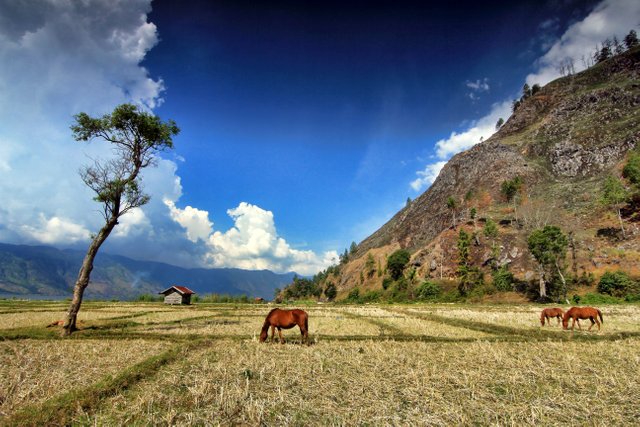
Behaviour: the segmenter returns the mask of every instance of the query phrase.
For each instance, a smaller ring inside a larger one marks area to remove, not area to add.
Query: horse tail
[[[597,312],[599,316],[601,323],[604,323],[601,311],[598,309],[596,309]]]
[[[270,323],[267,315],[267,318],[264,322],[261,331],[261,333],[267,332],[270,325]]]

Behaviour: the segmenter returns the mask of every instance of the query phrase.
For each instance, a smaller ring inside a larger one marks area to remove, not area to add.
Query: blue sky
[[[173,153],[165,153],[155,169],[145,172],[145,186],[153,202],[123,219],[104,249],[108,252],[188,266],[232,267],[313,273],[329,265],[340,251],[375,231],[406,203],[426,190],[447,158],[491,135],[496,118],[509,116],[510,103],[525,82],[543,84],[558,76],[557,63],[571,57],[579,70],[581,56],[592,51],[596,43],[615,34],[620,38],[640,23],[640,4],[633,0],[481,2],[372,2],[118,1],[94,0],[87,2],[35,0],[27,3],[3,2],[0,6],[0,175],[0,241],[84,248],[101,221],[95,204],[76,173],[89,159],[109,157],[109,150],[98,142],[83,145],[72,140],[68,128],[75,113],[104,114],[121,102],[137,102],[165,119],[174,119],[181,128]]]

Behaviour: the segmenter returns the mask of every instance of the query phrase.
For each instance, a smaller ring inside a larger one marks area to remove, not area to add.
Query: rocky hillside
[[[629,153],[640,142],[640,49],[635,48],[580,73],[555,80],[524,100],[507,122],[491,138],[452,158],[429,189],[403,209],[377,231],[360,243],[357,250],[334,278],[340,295],[357,286],[361,289],[380,289],[384,275],[365,271],[365,258],[374,258],[374,265],[386,265],[386,257],[397,248],[405,248],[412,253],[411,262],[418,278],[454,278],[456,273],[457,259],[456,240],[460,227],[478,235],[470,253],[474,264],[485,270],[491,254],[489,243],[480,232],[488,218],[500,224],[498,239],[500,264],[509,265],[512,272],[521,280],[534,280],[535,264],[527,249],[526,240],[531,231],[544,225],[557,225],[571,236],[569,267],[574,274],[588,273],[601,274],[604,270],[621,268],[633,273],[638,273],[640,241],[637,210],[632,203],[622,209],[628,233],[625,239],[619,237],[617,216],[600,203],[602,182],[609,175],[620,177],[622,167]],[[502,182],[519,177],[523,184],[515,203],[507,202],[501,191]],[[452,209],[448,199],[453,198],[456,207]],[[477,215],[472,218],[472,208]]]

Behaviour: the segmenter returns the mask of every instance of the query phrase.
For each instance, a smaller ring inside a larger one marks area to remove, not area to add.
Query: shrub
[[[336,286],[333,282],[328,282],[325,288],[324,293],[327,298],[327,299],[331,301],[335,299],[337,292]]]
[[[393,283],[393,279],[390,278],[390,277],[386,277],[383,279],[382,286],[384,290],[387,290]]]
[[[624,300],[612,296],[594,293],[590,293],[583,295],[580,299],[580,303],[583,305],[588,305],[609,304],[620,304]]]
[[[616,271],[614,272],[605,272],[598,283],[597,289],[599,293],[619,297],[623,297],[629,294],[634,294],[638,292],[638,284],[625,273],[621,271]]]
[[[359,288],[356,287],[350,291],[345,301],[347,302],[351,302],[356,303],[360,302],[360,293]]]
[[[595,277],[592,272],[587,273],[584,271],[579,275],[581,276],[574,277],[570,280],[572,280],[572,284],[576,286],[591,286],[595,284]]]
[[[628,179],[631,183],[636,184],[640,184],[640,154],[633,153],[629,158],[626,164],[623,169],[623,176]]]
[[[159,295],[155,295],[147,293],[143,294],[142,294],[137,297],[136,301],[145,302],[153,302],[162,301],[163,297]]]
[[[416,298],[422,300],[428,300],[435,299],[442,294],[442,290],[441,286],[433,282],[429,281],[424,281],[416,290]]]
[[[498,291],[510,291],[514,290],[514,282],[515,282],[513,274],[509,271],[507,266],[505,265],[492,272],[493,280],[493,284]]]
[[[371,302],[376,302],[380,300],[381,296],[381,292],[379,291],[372,290],[367,292],[361,297],[360,297],[358,302],[364,303]]]

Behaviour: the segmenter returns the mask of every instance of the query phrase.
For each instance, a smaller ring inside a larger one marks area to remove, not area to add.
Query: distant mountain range
[[[155,294],[175,284],[189,287],[198,294],[221,293],[236,295],[245,294],[254,297],[273,298],[275,288],[282,288],[292,281],[294,273],[277,274],[267,270],[253,271],[229,268],[203,269],[205,268],[189,269],[158,262],[139,261],[124,257],[102,253],[98,253],[90,284],[85,293],[86,298],[107,298],[130,299],[145,293]],[[6,244],[0,243],[0,293],[14,295],[71,296],[75,280],[85,252],[75,250],[61,250],[46,246],[31,246]]]

